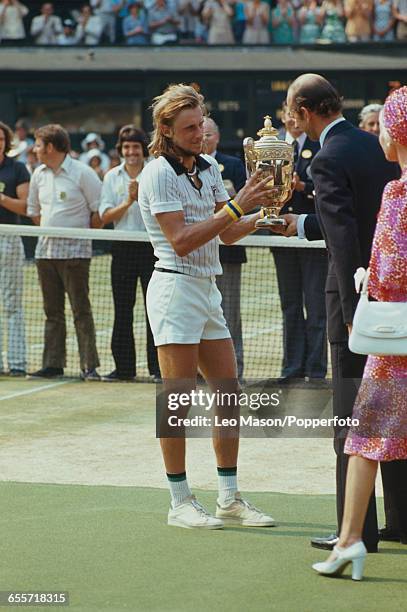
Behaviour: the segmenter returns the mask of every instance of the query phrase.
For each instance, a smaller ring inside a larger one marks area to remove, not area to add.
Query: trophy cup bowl
[[[247,173],[249,177],[258,170],[262,170],[259,180],[270,176],[267,186],[273,188],[274,196],[272,201],[265,203],[259,202],[263,211],[263,218],[256,221],[256,228],[265,228],[276,225],[286,225],[285,221],[278,216],[282,207],[287,200],[291,192],[294,164],[294,151],[292,145],[278,139],[278,132],[272,125],[271,117],[267,114],[264,118],[264,127],[256,133],[261,138],[255,141],[250,137],[244,139],[243,144]]]

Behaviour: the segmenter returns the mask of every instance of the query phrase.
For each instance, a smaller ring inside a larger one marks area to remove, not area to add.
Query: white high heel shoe
[[[334,549],[336,556],[335,560],[316,563],[311,567],[321,575],[341,575],[348,564],[352,563],[352,579],[358,581],[362,579],[365,560],[367,552],[364,542],[360,541],[346,548],[340,548],[336,546]]]

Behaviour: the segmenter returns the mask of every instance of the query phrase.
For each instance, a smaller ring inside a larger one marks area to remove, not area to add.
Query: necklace
[[[197,172],[197,168],[195,163],[193,169],[191,172],[187,171],[187,175],[190,177],[195,176]]]

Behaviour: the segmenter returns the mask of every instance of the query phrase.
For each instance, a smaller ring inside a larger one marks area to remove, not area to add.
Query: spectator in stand
[[[75,22],[71,19],[65,19],[63,22],[63,33],[59,35],[57,40],[57,44],[61,46],[72,46],[77,44],[78,42],[76,31],[76,26]]]
[[[54,378],[63,375],[66,355],[65,294],[67,292],[73,313],[80,358],[80,379],[90,381],[101,380],[96,370],[99,364],[94,323],[89,296],[89,273],[92,248],[90,240],[39,237],[35,254],[46,318],[44,338],[43,367],[30,376],[37,378]],[[70,156],[70,141],[67,131],[60,125],[46,125],[35,132],[35,149],[41,164],[34,172],[31,179],[27,210],[27,214],[35,223],[44,227],[88,228],[102,226],[97,212],[100,202],[101,182],[90,168]]]
[[[0,40],[2,43],[13,44],[22,44],[26,37],[23,19],[28,13],[28,8],[18,0],[0,0]]]
[[[227,0],[207,0],[204,6],[202,13],[203,19],[207,21],[209,27],[208,30],[208,45],[225,44],[229,44],[230,45],[235,43],[231,23],[233,15],[233,9]]]
[[[393,15],[397,22],[396,29],[396,36],[397,40],[407,40],[407,0],[394,0],[393,9]]]
[[[198,5],[199,5],[197,14],[197,18],[195,30],[195,42],[199,44],[207,44],[208,36],[208,25],[206,20],[203,16],[203,11],[205,6],[206,0],[198,0]]]
[[[149,41],[149,35],[147,15],[141,2],[134,2],[129,5],[129,15],[125,17],[122,24],[124,37],[127,45],[146,45]]]
[[[380,131],[380,127],[379,116],[383,106],[379,104],[370,104],[365,106],[360,113],[359,118],[360,119],[359,128],[363,130],[371,133],[379,137]]]
[[[58,37],[63,31],[62,22],[60,18],[54,14],[54,7],[52,3],[44,3],[41,7],[41,14],[35,17],[34,18],[31,24],[30,32],[35,44],[40,45],[57,45]]]
[[[394,40],[394,26],[396,21],[393,14],[393,0],[374,0],[373,38],[374,41],[390,41]]]
[[[195,35],[200,5],[199,0],[179,0],[178,7],[178,12],[181,18],[180,31],[180,36],[182,40],[195,41]]]
[[[272,17],[271,24],[272,22],[272,39],[275,44],[294,44],[294,35],[295,15],[294,10],[289,0],[277,0],[277,6],[271,11]]]
[[[321,8],[322,9],[323,27],[321,34],[321,38],[334,43],[343,43],[347,41],[346,35],[343,23],[344,13],[342,2],[342,0],[323,0]]]
[[[304,0],[304,4],[298,11],[298,20],[300,27],[300,33],[299,40],[300,44],[313,44],[321,37],[321,26],[323,17],[321,9],[315,0]]]
[[[241,44],[243,39],[243,35],[245,30],[246,25],[245,2],[247,0],[235,0],[232,5],[234,9],[234,13],[232,25],[235,40],[237,44]]]
[[[370,40],[372,31],[373,0],[345,0],[344,9],[345,15],[347,19],[345,30],[349,42],[366,42]]]
[[[116,21],[117,9],[114,0],[90,0],[90,4],[95,14],[99,17],[101,24],[101,35],[106,37],[108,41],[112,44],[116,41]]]
[[[156,0],[153,6],[148,9],[148,23],[151,34],[151,41],[153,45],[175,44],[178,40],[180,19],[174,6],[170,4],[167,0]]]
[[[110,163],[109,157],[103,152],[105,148],[105,144],[101,137],[98,134],[91,132],[82,140],[81,145],[82,149],[84,152],[79,156],[79,160],[86,164],[87,164],[88,160],[87,153],[91,150],[96,149],[101,152],[102,164],[102,168],[105,173],[109,169]]]
[[[118,43],[125,42],[123,38],[123,28],[122,26],[124,18],[128,16],[129,13],[128,6],[134,2],[134,0],[112,0],[113,4],[113,8],[115,12],[116,16],[116,42]],[[146,2],[144,2],[144,8],[147,10]]]
[[[76,32],[78,44],[97,45],[100,43],[102,32],[102,22],[99,15],[94,15],[91,6],[85,3],[81,8],[78,20],[77,32]]]
[[[24,252],[22,240],[19,236],[2,236],[0,240],[0,292],[2,300],[2,312],[4,321],[7,325],[8,348],[7,357],[9,372],[11,376],[20,376],[25,375],[26,363],[26,351],[23,309],[23,272]],[[10,157],[13,134],[10,128],[0,121],[0,229],[2,224],[19,224],[18,215],[25,215],[30,176],[24,164]],[[4,374],[2,343],[2,330],[0,326],[0,372]]]
[[[26,146],[24,147],[18,157],[19,161],[26,163],[28,149],[34,145],[34,140],[29,135],[29,126],[27,122],[23,119],[19,119],[15,125],[15,144],[14,148],[17,148],[18,143],[25,143]]]
[[[102,159],[101,152],[97,149],[91,149],[87,154],[87,163],[94,171],[97,175],[102,182],[105,174],[102,168]]]
[[[30,175],[32,175],[34,171],[39,165],[39,163],[35,152],[31,146],[27,151],[26,154],[26,160],[25,165]]]
[[[270,9],[268,3],[262,0],[249,0],[245,6],[245,12],[246,24],[242,40],[243,44],[269,44],[270,42],[269,24],[270,14]]]
[[[109,163],[109,170],[120,165],[121,161],[120,155],[118,153],[116,149],[112,149],[108,151]]]

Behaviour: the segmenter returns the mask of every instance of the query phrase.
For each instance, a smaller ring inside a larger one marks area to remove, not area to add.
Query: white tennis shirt
[[[128,195],[130,178],[125,169],[125,161],[118,166],[108,171],[104,176],[101,199],[99,210],[100,217],[109,209],[117,207],[125,201]],[[115,229],[127,231],[145,231],[145,227],[141,215],[138,202],[134,201],[132,205],[128,208],[121,218],[113,222]],[[141,172],[136,179],[139,183],[141,176]]]
[[[220,171],[216,160],[208,155],[201,155],[196,158],[196,164],[199,178],[203,184],[199,191],[193,184],[192,179],[188,178],[185,167],[174,158],[161,156],[147,164],[142,173],[139,188],[139,207],[157,259],[155,267],[173,270],[196,277],[208,277],[221,274],[222,270],[219,259],[219,238],[215,238],[183,257],[178,256],[164,235],[156,218],[157,213],[183,211],[186,224],[192,224],[206,220],[214,215],[216,204],[222,202],[227,202],[229,197],[224,187]]]

